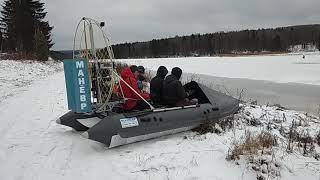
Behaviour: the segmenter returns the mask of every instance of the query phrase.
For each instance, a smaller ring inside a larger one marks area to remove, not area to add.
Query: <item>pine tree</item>
[[[31,52],[34,48],[34,40],[36,29],[39,29],[43,34],[47,42],[47,47],[51,48],[53,46],[51,38],[51,32],[52,28],[47,21],[42,20],[46,17],[47,12],[44,12],[44,3],[42,3],[38,0],[6,0],[2,6],[1,17],[1,27],[4,34],[5,42],[5,46],[7,50],[12,51],[16,51]]]
[[[44,35],[41,31],[37,30],[35,33],[34,40],[34,53],[37,59],[37,60],[42,61],[47,61],[49,56],[49,50],[46,38]]]
[[[273,38],[273,43],[272,48],[273,46],[273,51],[281,51],[282,50],[281,47],[281,39],[279,35],[276,35],[274,39]]]
[[[319,33],[318,44],[318,48],[320,51],[320,35]]]
[[[0,50],[2,53],[3,43],[3,37],[1,29],[0,31]]]

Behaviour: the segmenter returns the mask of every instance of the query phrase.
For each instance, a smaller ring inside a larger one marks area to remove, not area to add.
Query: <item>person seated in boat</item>
[[[144,86],[143,82],[144,82],[146,78],[145,77],[145,68],[142,66],[138,66],[137,69],[138,67],[139,76],[138,74],[137,81],[137,85],[140,91],[143,91]]]
[[[162,96],[162,100],[165,105],[168,106],[172,107],[177,106],[187,106],[197,104],[197,100],[190,100],[187,98],[187,94],[180,80],[182,74],[182,70],[180,68],[176,67],[174,68],[173,68],[170,75],[166,77],[163,83]]]
[[[139,89],[137,83],[137,79],[140,74],[140,73],[137,66],[134,65],[129,67],[125,68],[121,71],[121,78],[124,80],[119,83],[123,92],[124,97],[127,99],[126,103],[122,105],[122,109],[130,111],[131,110],[139,110],[148,109],[149,105],[141,98],[143,98],[146,100],[150,100],[150,94],[146,93],[142,93]],[[126,83],[122,82],[125,81]],[[129,85],[130,87],[127,86]]]
[[[138,88],[139,88],[141,92],[146,92],[150,94],[150,83],[147,78],[145,74],[145,68],[142,66],[138,66],[138,72],[140,73],[138,77],[138,82],[137,80]]]
[[[155,106],[160,106],[164,103],[161,102],[162,98],[162,94],[163,82],[165,78],[168,73],[168,71],[166,67],[164,66],[160,66],[157,71],[157,73],[155,77],[150,81],[150,91],[151,99]]]

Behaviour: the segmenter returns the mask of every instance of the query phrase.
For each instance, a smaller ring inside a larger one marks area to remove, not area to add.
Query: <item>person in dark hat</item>
[[[139,66],[138,65],[137,70],[139,73],[139,75],[137,77],[137,85],[140,91],[143,91],[143,80],[144,82],[146,78],[145,77],[145,68],[143,66]]]
[[[187,99],[187,95],[183,86],[180,80],[182,74],[182,70],[180,68],[176,67],[172,69],[171,74],[172,75],[167,76],[163,83],[162,95],[162,99],[164,104],[171,107],[178,106],[185,106],[189,105],[196,104],[196,103]]]
[[[163,82],[165,78],[168,73],[168,71],[166,67],[164,66],[160,66],[157,71],[157,73],[155,77],[153,78],[152,79],[150,83],[150,91],[151,99],[155,106],[159,106],[162,105],[162,101],[161,103],[162,98],[162,94]]]

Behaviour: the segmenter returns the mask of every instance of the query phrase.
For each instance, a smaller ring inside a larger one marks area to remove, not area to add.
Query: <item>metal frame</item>
[[[98,95],[97,99],[95,112],[102,112],[100,113],[106,112],[112,110],[113,106],[114,106],[114,102],[109,102],[112,94],[115,83],[117,77],[121,81],[146,103],[147,103],[152,110],[156,109],[152,105],[137,92],[126,82],[121,78],[114,69],[113,64],[114,54],[111,46],[110,41],[106,34],[100,25],[101,23],[93,19],[89,18],[83,17],[79,22],[76,29],[74,37],[73,52],[73,59],[77,58],[76,57],[76,50],[80,51],[80,57],[83,50],[85,55],[82,54],[83,58],[87,58],[89,65],[91,60],[95,68],[95,75],[97,83],[97,95]],[[104,45],[107,51],[107,56],[108,54],[109,59],[104,59],[100,58],[97,54],[97,50],[95,46],[94,37],[95,37],[93,27],[98,27],[98,31],[100,31],[103,38]],[[102,69],[100,68],[99,63],[105,63],[110,63],[110,67],[108,67],[110,71],[110,88],[107,97],[102,97],[102,90],[101,88],[105,82],[104,83]],[[77,49],[77,43],[76,41],[78,37],[79,31],[81,33],[79,49]],[[123,93],[120,85],[120,89],[123,100],[126,101]],[[85,47],[81,47],[84,39]],[[94,58],[90,59],[89,55],[92,55]],[[88,47],[90,43],[90,50]],[[83,30],[81,28],[83,24]],[[89,34],[89,37],[86,36]]]

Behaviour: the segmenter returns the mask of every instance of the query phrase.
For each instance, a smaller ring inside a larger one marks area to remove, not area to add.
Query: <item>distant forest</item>
[[[122,44],[113,45],[114,57],[119,59],[132,58],[149,58],[170,57],[193,56],[212,56],[224,54],[240,54],[246,52],[250,52],[255,53],[267,51],[268,52],[287,52],[291,45],[314,45],[318,48],[320,48],[320,24],[316,25],[307,25],[284,27],[272,29],[244,30],[240,31],[222,32],[203,34],[193,34],[189,36],[177,36],[172,38],[162,39],[155,39],[151,41],[145,42],[124,43]]]

